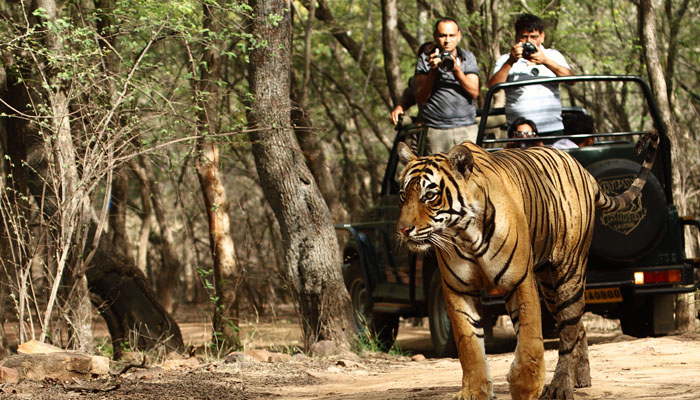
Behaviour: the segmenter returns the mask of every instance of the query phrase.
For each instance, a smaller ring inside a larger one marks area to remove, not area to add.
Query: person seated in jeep
[[[563,115],[564,133],[568,135],[582,135],[595,133],[594,120],[590,115],[581,113],[574,113]],[[562,149],[562,150],[566,149],[577,148],[592,145],[596,139],[591,136],[586,137],[577,137],[558,139],[552,146],[553,148]]]
[[[520,117],[513,122],[508,130],[508,138],[523,138],[538,137],[537,128],[534,122],[523,117]],[[505,148],[520,148],[522,149],[534,146],[543,146],[543,142],[540,140],[536,141],[514,141],[506,144]]]

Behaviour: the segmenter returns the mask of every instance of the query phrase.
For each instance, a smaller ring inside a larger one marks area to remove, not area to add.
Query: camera
[[[521,44],[522,50],[522,56],[527,59],[529,59],[530,58],[532,54],[536,53],[538,51],[537,47],[533,44],[529,42],[525,42]]]
[[[443,69],[448,71],[453,69],[454,67],[454,60],[452,57],[452,53],[449,51],[444,51],[440,53],[440,55],[441,65]]]

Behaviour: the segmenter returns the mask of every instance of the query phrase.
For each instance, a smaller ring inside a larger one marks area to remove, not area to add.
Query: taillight
[[[671,270],[648,271],[639,271],[634,273],[635,284],[640,285],[644,284],[663,283],[680,283],[682,279],[681,271],[677,269],[669,269]]]

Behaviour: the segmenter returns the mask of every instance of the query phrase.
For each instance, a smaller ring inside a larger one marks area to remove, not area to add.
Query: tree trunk
[[[133,348],[146,350],[157,346],[162,343],[169,349],[184,352],[184,346],[178,326],[168,313],[159,305],[153,292],[150,288],[144,274],[129,261],[115,251],[110,241],[103,237],[86,267],[87,287],[92,295],[90,299],[105,319],[111,336],[115,358],[119,358],[122,350],[127,343]],[[15,154],[29,154],[33,156],[11,160],[10,165],[14,176],[22,169],[36,173],[29,181],[42,181],[47,173],[47,165],[37,158],[44,146],[38,141],[32,140],[31,129],[21,128],[16,133],[28,132],[22,138],[13,142],[18,148]],[[73,314],[74,323],[80,323],[76,328],[85,331],[90,317],[83,312],[79,316]],[[40,201],[47,194],[42,191],[42,185],[27,185],[30,194]],[[84,307],[85,295],[73,293],[76,299],[72,306]],[[13,190],[22,193],[25,184],[15,181]],[[96,227],[92,225],[93,234],[89,236],[86,242],[91,244]],[[19,103],[16,109],[23,109],[20,105],[25,103]],[[85,255],[92,250],[88,246]],[[88,343],[84,340],[76,343]],[[79,274],[76,279],[83,279]],[[45,202],[52,203],[50,198]],[[89,306],[83,310],[89,310]]]
[[[667,84],[664,74],[664,70],[659,57],[659,51],[657,45],[656,11],[657,7],[656,0],[640,0],[639,6],[640,32],[645,62],[647,67],[651,89],[670,140],[672,155],[676,165],[682,164],[683,155],[682,150],[683,136],[672,110],[668,95]],[[681,331],[695,331],[695,317],[696,319],[694,293],[678,295],[676,303],[676,328]],[[680,181],[677,167],[674,171],[674,197],[683,197],[678,195],[679,191],[677,185]],[[684,214],[686,207],[679,203],[679,211]]]
[[[155,219],[160,231],[160,239],[159,247],[161,258],[161,262],[160,269],[155,273],[153,277],[157,294],[161,305],[170,313],[174,312],[178,295],[180,286],[179,275],[182,269],[180,262],[175,250],[176,246],[174,242],[170,221],[166,212],[164,203],[159,184],[151,161],[147,156],[139,157],[141,168],[145,171],[149,186],[148,188],[150,192],[149,196]]]
[[[340,264],[338,246],[329,211],[320,194],[313,178],[306,165],[293,135],[290,118],[289,83],[291,37],[290,0],[250,0],[249,4],[253,7],[252,33],[254,37],[266,38],[268,46],[251,50],[250,58],[249,83],[252,102],[248,120],[251,130],[252,148],[263,191],[275,214],[281,230],[287,279],[300,311],[304,344],[308,347],[318,340],[334,340],[343,346],[347,346],[349,298],[338,268]],[[273,15],[277,16],[276,27],[270,22]]]
[[[70,320],[69,332],[79,332],[72,337],[73,342],[71,348],[88,353],[94,353],[95,346],[92,328],[92,322],[93,310],[91,304],[87,280],[84,274],[80,274],[72,280],[72,285],[68,299],[68,310],[70,315],[69,322]]]
[[[148,161],[140,159],[148,156],[141,154],[138,162],[134,159],[130,160],[131,167],[139,181],[139,189],[141,201],[141,210],[140,214],[141,222],[141,226],[139,233],[137,254],[136,261],[136,267],[145,274],[147,270],[147,260],[149,244],[149,238],[154,218],[153,213],[153,208],[151,203],[151,199],[150,185],[147,173],[142,165]]]
[[[399,35],[397,27],[398,19],[397,0],[381,0],[382,10],[382,45],[384,57],[384,65],[390,93],[392,99],[393,105],[397,105],[404,88],[401,78],[400,61],[398,50],[398,39]]]
[[[347,221],[347,213],[343,205],[340,200],[339,195],[329,163],[324,152],[318,136],[314,130],[312,123],[305,111],[304,105],[300,103],[298,107],[293,107],[291,111],[291,117],[297,139],[300,147],[305,157],[307,165],[312,173],[322,195],[331,212],[332,218],[335,223],[341,223]],[[296,97],[296,85],[292,82],[292,88],[291,97],[293,101]]]
[[[223,0],[219,2],[219,7],[203,2],[204,11],[203,26],[204,30],[213,33],[213,42],[206,46],[200,68],[199,80],[194,82],[196,96],[199,100],[197,153],[196,168],[208,215],[210,247],[212,252],[215,295],[215,306],[213,318],[214,342],[219,343],[222,338],[224,347],[238,349],[241,345],[239,336],[238,293],[243,274],[237,262],[234,244],[231,234],[230,207],[219,166],[219,149],[210,137],[218,133],[219,121],[217,110],[213,106],[220,103],[217,82],[221,79],[220,68],[220,51],[222,44],[219,38],[222,26],[220,19],[224,4]]]
[[[10,302],[4,301],[0,307],[0,321],[5,321],[5,317],[15,313],[19,320],[18,336],[20,340],[24,338],[24,328],[25,324],[23,296],[20,292],[21,279],[19,270],[29,264],[28,260],[29,256],[28,252],[21,251],[23,243],[27,244],[31,243],[29,229],[21,222],[28,220],[23,210],[28,210],[27,202],[27,173],[26,168],[16,168],[23,161],[27,159],[23,140],[28,127],[25,120],[18,118],[0,118],[0,142],[2,146],[2,175],[4,187],[0,189],[0,210],[2,214],[0,221],[0,256],[3,260],[13,260],[15,268],[8,268],[5,273],[0,274],[0,299],[7,299],[10,294],[14,295],[21,307],[16,306],[14,312],[10,306]],[[28,103],[25,91],[10,76],[10,67],[18,67],[7,63],[5,67],[0,66],[0,98],[8,99],[8,102],[24,111]],[[4,324],[0,324],[0,359],[11,353],[5,334]],[[4,103],[0,105],[0,112],[12,116],[12,111]]]
[[[411,33],[401,18],[398,18],[397,24],[397,28],[401,35],[406,41],[411,49],[412,54],[416,54],[422,42],[420,42],[418,38]]]
[[[115,249],[126,257],[133,257],[131,253],[131,248],[129,239],[127,235],[126,224],[126,216],[128,193],[128,168],[120,167],[115,171],[112,186],[112,195],[110,199],[109,216],[109,224],[112,242],[114,243]]]
[[[114,359],[119,359],[124,349],[148,350],[155,349],[167,352],[172,351],[183,353],[185,348],[179,327],[167,311],[159,304],[154,292],[150,288],[145,275],[133,263],[116,252],[109,241],[102,238],[96,248],[86,274],[93,303],[105,320],[111,337]]]
[[[75,242],[81,242],[82,230],[90,215],[88,194],[81,185],[77,167],[78,162],[72,136],[69,105],[70,98],[64,86],[63,80],[57,76],[58,71],[47,68],[43,74],[45,94],[50,111],[51,126],[41,128],[41,134],[45,141],[45,149],[49,162],[48,167],[53,170],[44,177],[56,195],[56,206],[50,214],[54,220],[50,222],[57,239],[56,258],[57,264],[48,304],[45,311],[41,341],[45,339],[49,331],[52,309],[57,300],[56,296],[66,273],[72,275],[68,282],[78,282],[78,292],[82,292],[79,282],[83,279],[83,261],[78,256],[80,247],[75,248]],[[72,342],[92,349],[93,339],[90,315],[80,315],[91,310],[88,297],[78,293],[78,297],[65,299],[70,304],[71,314],[74,320],[69,331],[72,337]],[[48,56],[59,57],[63,55],[61,39],[55,29],[48,29],[44,41]],[[55,24],[59,17],[58,6],[54,0],[37,0],[36,7],[45,11],[46,20],[51,24]]]

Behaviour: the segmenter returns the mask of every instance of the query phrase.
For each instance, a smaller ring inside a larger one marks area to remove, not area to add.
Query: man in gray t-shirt
[[[442,18],[436,22],[434,32],[435,48],[431,51],[420,54],[415,68],[416,101],[422,108],[423,123],[428,127],[427,138],[430,152],[447,152],[454,145],[466,140],[476,141],[476,112],[475,101],[479,92],[479,70],[473,53],[457,47],[462,34],[456,21],[450,18]],[[451,68],[445,68],[450,63],[442,60],[441,53],[450,53],[450,58],[453,64]]]

